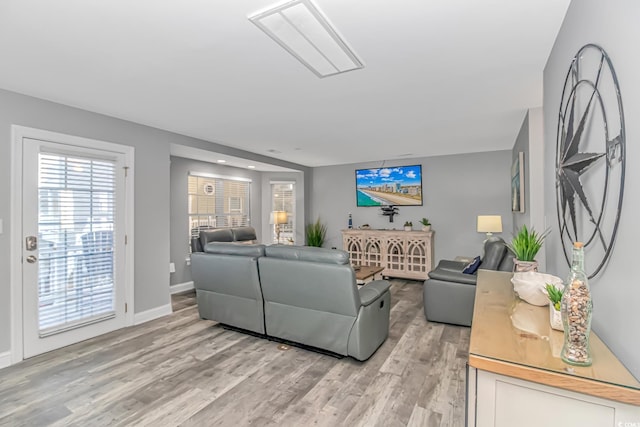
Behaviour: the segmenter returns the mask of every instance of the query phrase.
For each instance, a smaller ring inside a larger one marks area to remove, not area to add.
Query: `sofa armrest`
[[[370,282],[359,288],[359,293],[362,305],[367,306],[371,304],[375,301],[382,295],[389,290],[391,283],[385,280],[377,280]]]
[[[468,262],[448,260],[440,260],[436,268],[437,269],[443,269],[456,271],[461,272],[468,264]]]
[[[448,269],[437,268],[428,273],[429,278],[442,281],[451,282],[461,283],[466,284],[475,285],[477,281],[477,276],[474,274],[466,274],[459,271],[448,270]]]

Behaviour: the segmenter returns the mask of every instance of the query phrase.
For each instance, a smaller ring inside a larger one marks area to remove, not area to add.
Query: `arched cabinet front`
[[[349,254],[352,265],[380,266],[386,269],[381,273],[386,277],[395,277],[419,280],[426,280],[428,273],[433,267],[433,242],[434,232],[387,230],[343,230],[343,247]]]

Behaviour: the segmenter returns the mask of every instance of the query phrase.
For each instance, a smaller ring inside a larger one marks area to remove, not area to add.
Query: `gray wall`
[[[168,141],[172,135],[162,131],[53,103],[0,90],[0,218],[4,219],[5,231],[0,238],[0,292],[4,297],[0,299],[0,351],[10,350],[10,318],[9,301],[10,289],[8,255],[10,247],[9,234],[10,224],[10,165],[11,125],[14,124],[111,142],[135,147],[135,237],[135,313],[169,304],[168,281],[168,270],[158,266],[168,266],[169,250],[168,233],[158,233],[157,230],[168,230],[169,224],[169,154]]]
[[[149,127],[7,91],[0,90],[0,218],[4,223],[3,232],[0,236],[0,296],[0,353],[10,350],[10,291],[9,264],[11,196],[10,192],[11,154],[11,125],[14,124],[111,142],[135,147],[135,275],[134,279],[135,297],[135,312],[138,313],[163,306],[169,303],[169,277],[168,268],[170,256],[170,192],[170,143],[180,144],[294,169],[307,173],[309,168],[205,141],[195,139]]]
[[[555,160],[555,147],[558,110],[565,77],[571,61],[578,49],[588,43],[595,43],[603,47],[611,58],[619,80],[626,121],[627,153],[626,183],[623,207],[617,238],[611,259],[605,270],[590,282],[594,301],[593,320],[593,329],[636,377],[640,379],[640,334],[638,330],[638,309],[640,302],[640,287],[637,282],[634,267],[637,262],[640,231],[634,213],[640,209],[640,187],[634,184],[640,182],[640,146],[637,142],[640,131],[640,123],[636,118],[640,116],[640,57],[637,51],[637,42],[640,38],[640,4],[633,0],[613,0],[605,2],[597,0],[572,1],[544,71],[544,122],[545,162],[548,168],[544,178],[546,194],[545,209],[548,223],[552,225],[554,231],[547,243],[547,271],[565,278],[568,270],[562,251],[556,217],[553,167]]]
[[[478,215],[497,214],[502,216],[505,241],[511,237],[512,219],[510,204],[510,182],[511,150],[491,152],[419,158],[385,162],[385,166],[422,164],[423,178],[423,207],[399,207],[399,214],[394,219],[394,223],[389,223],[388,217],[382,217],[380,208],[368,207],[356,207],[355,169],[380,167],[381,163],[364,163],[314,168],[311,197],[312,211],[309,219],[313,221],[318,217],[329,226],[325,247],[342,248],[341,230],[347,228],[348,213],[352,213],[354,228],[367,223],[373,228],[402,229],[405,220],[413,222],[415,230],[420,228],[419,219],[428,217],[435,233],[434,257],[436,262],[441,259],[453,259],[456,255],[479,256],[485,235],[476,231],[476,220]]]
[[[540,106],[529,110],[526,115],[512,150],[512,165],[520,151],[524,153],[524,176],[525,212],[512,212],[513,223],[512,235],[516,233],[524,224],[541,233],[548,229],[544,219],[544,155],[542,109]],[[535,258],[539,263],[540,272],[546,270],[546,254],[544,244]]]
[[[260,172],[172,156],[170,156],[170,261],[174,263],[176,271],[170,277],[170,286],[191,281],[191,271],[185,260],[189,255],[188,197],[187,190],[187,179],[189,172],[196,172],[220,175],[230,177],[239,177],[251,179],[250,211],[251,225],[256,228],[256,232],[260,237],[262,220],[262,177]]]

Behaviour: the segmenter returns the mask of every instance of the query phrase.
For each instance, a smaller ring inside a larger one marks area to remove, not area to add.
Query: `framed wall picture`
[[[511,189],[512,211],[523,213],[525,212],[524,191],[524,152],[519,152],[512,165],[511,174]]]

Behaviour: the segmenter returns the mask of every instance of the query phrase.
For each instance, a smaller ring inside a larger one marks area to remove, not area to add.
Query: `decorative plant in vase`
[[[550,302],[549,306],[550,314],[550,323],[552,328],[558,330],[563,331],[563,326],[561,312],[561,301],[563,293],[563,289],[558,288],[557,286],[553,284],[547,283],[545,289]]]
[[[306,238],[308,246],[322,247],[326,236],[327,230],[327,226],[321,223],[319,217],[315,223],[308,224],[306,227]]]
[[[430,232],[431,224],[428,218],[423,218],[419,221],[422,225],[422,231],[428,232],[429,230]]]
[[[536,255],[542,246],[544,240],[551,230],[549,229],[542,233],[538,233],[532,226],[530,230],[526,225],[524,225],[513,238],[511,242],[506,244],[515,256],[514,264],[515,264],[515,272],[532,271],[537,271],[538,264],[535,258]]]
[[[413,226],[412,222],[408,221],[407,220],[404,224],[404,230],[407,231],[411,231]]]

